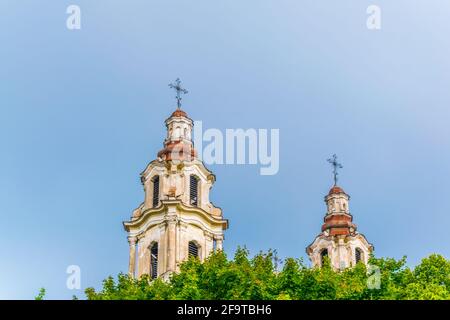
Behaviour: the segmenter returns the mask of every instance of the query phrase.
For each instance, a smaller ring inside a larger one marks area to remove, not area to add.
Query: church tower
[[[199,160],[192,139],[193,122],[181,108],[181,93],[188,93],[180,85],[179,79],[169,87],[176,89],[178,107],[166,121],[167,135],[163,143],[164,147],[157,155],[157,159],[153,160],[141,174],[141,180],[145,194],[144,202],[134,210],[130,221],[124,222],[124,227],[128,234],[128,239],[130,247],[129,256],[129,274],[138,278],[144,274],[149,274],[151,278],[161,277],[167,279],[172,272],[178,272],[180,264],[191,256],[197,257],[202,261],[214,250],[222,250],[223,235],[228,226],[228,221],[224,219],[220,208],[214,206],[209,200],[209,193],[215,181],[215,175],[204,166],[203,162]]]
[[[373,245],[368,242],[363,234],[357,232],[357,228],[353,221],[353,217],[350,213],[349,206],[350,197],[341,187],[337,186],[337,170],[342,167],[337,161],[337,156],[333,154],[333,158],[328,160],[334,166],[334,179],[335,183],[325,198],[325,202],[327,206],[327,210],[322,227],[321,232],[315,239],[313,243],[305,249],[314,267],[321,267],[325,257],[328,257],[332,266],[336,271],[355,266],[360,261],[367,265],[369,257],[373,250]]]

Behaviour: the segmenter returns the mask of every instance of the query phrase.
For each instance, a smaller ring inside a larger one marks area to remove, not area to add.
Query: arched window
[[[336,199],[333,200],[332,210],[330,211],[335,212],[336,212],[336,208],[338,204],[337,203]]]
[[[175,133],[174,137],[176,138],[180,138],[181,134],[181,129],[180,127],[176,127],[175,129]]]
[[[192,175],[190,177],[190,204],[194,206],[197,206],[198,204],[198,185],[199,180],[196,176]]]
[[[328,251],[327,249],[323,249],[320,254],[321,258],[321,264],[323,267],[325,260],[325,258],[328,257]]]
[[[356,248],[355,251],[355,259],[356,263],[360,262],[362,260],[363,254],[362,250],[360,248]]]
[[[153,186],[153,194],[152,203],[153,207],[157,207],[159,204],[159,187],[160,181],[159,176],[155,176],[152,180]]]
[[[157,271],[158,263],[158,244],[159,243],[155,242],[151,245],[150,250],[150,273],[151,279],[156,279],[158,275],[158,269]]]
[[[188,245],[189,257],[189,258],[192,257],[199,258],[199,248],[195,242],[194,241],[190,241]]]

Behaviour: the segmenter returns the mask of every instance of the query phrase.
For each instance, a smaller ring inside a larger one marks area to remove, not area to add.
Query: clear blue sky
[[[167,84],[180,76],[190,92],[184,100],[185,109],[194,120],[202,120],[204,128],[280,128],[280,174],[260,177],[258,166],[211,166],[218,179],[212,193],[214,202],[222,208],[231,225],[224,244],[230,255],[238,245],[246,245],[253,253],[275,247],[281,256],[306,257],[305,248],[319,232],[325,210],[323,198],[333,182],[327,158],[336,152],[345,166],[341,175],[341,185],[352,197],[350,207],[361,232],[375,245],[376,255],[399,258],[406,254],[412,266],[434,251],[450,257],[450,125],[450,20],[450,4],[445,1],[366,1],[356,0],[336,1],[262,0],[234,1],[40,0],[0,0],[0,224],[0,298],[33,298],[41,287],[47,288],[47,298],[68,299],[74,294],[82,296],[82,291],[66,289],[66,266],[76,264],[82,268],[82,287],[99,287],[103,278],[127,270],[128,246],[122,224],[144,197],[138,175],[161,147],[165,131],[163,122],[176,106]],[[382,30],[370,32],[366,27],[366,7],[376,3],[382,8]],[[66,30],[66,7],[77,3],[82,9],[82,30]]]

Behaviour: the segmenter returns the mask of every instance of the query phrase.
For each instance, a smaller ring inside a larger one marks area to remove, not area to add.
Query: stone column
[[[337,266],[334,266],[339,270],[343,270],[350,265],[347,265],[347,260],[345,254],[346,249],[345,246],[344,238],[341,236],[339,236],[338,240],[338,244],[337,249],[338,257]]]
[[[176,217],[169,217],[167,221],[167,271],[171,272],[175,271],[176,265],[176,227],[177,221]]]
[[[215,235],[216,243],[216,250],[218,251],[222,251],[223,249],[223,239],[224,239],[223,235],[217,235],[216,237]]]
[[[136,248],[137,238],[135,237],[128,237],[129,247],[130,245],[129,264],[129,276],[133,278],[135,276],[136,258]]]
[[[187,235],[188,233],[188,225],[187,223],[180,220],[179,222],[179,226],[178,249],[177,255],[178,257],[178,261],[176,262],[182,262],[188,259],[188,249],[187,245],[188,239]]]
[[[213,235],[211,232],[204,230],[204,242],[203,249],[204,247],[203,253],[201,257],[202,262],[203,261],[212,253],[214,249],[213,244]]]
[[[167,226],[165,222],[162,222],[158,227],[159,234],[158,239],[159,243],[158,250],[158,267],[157,265],[158,273],[158,277],[166,272],[167,262]]]

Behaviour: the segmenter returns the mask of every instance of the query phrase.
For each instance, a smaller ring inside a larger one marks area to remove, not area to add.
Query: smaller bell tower
[[[340,187],[337,184],[338,169],[342,168],[342,165],[337,162],[337,156],[333,154],[333,158],[328,160],[333,166],[334,182],[333,186],[325,197],[325,202],[327,206],[327,212],[324,218],[324,222],[321,229],[321,233],[316,237],[313,243],[305,249],[314,267],[322,267],[325,257],[328,257],[332,266],[336,271],[355,266],[359,262],[367,264],[370,255],[373,251],[374,247],[367,240],[363,234],[357,232],[357,227],[353,222],[353,216],[350,214],[349,205],[350,196]]]

